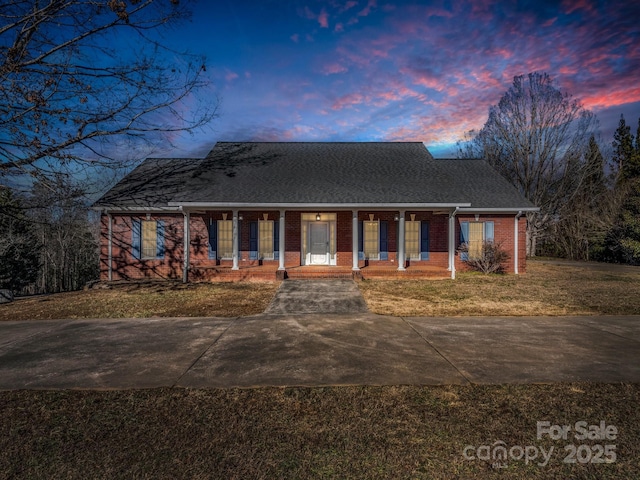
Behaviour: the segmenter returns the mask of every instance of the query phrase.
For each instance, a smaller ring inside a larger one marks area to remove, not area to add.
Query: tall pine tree
[[[636,138],[630,132],[630,127],[626,125],[622,115],[620,122],[614,136],[613,148],[614,152],[613,161],[618,170],[616,185],[616,190],[622,199],[619,217],[616,224],[607,237],[605,255],[605,260],[640,265],[640,118],[638,122],[638,128]]]

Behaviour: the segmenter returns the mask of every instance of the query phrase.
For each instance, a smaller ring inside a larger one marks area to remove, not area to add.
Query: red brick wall
[[[149,260],[135,259],[132,252],[132,229],[133,219],[146,220],[146,215],[112,215],[112,280],[142,279],[147,278],[178,279],[182,277],[183,267],[183,215],[168,215],[151,215],[149,220],[163,220],[165,224],[165,254],[162,260]],[[108,215],[101,215],[101,224],[100,279],[108,280]]]
[[[114,280],[126,279],[163,278],[171,279],[182,278],[183,260],[183,214],[150,215],[151,220],[165,220],[165,258],[161,260],[137,260],[132,256],[132,219],[146,220],[146,215],[113,215],[112,271]],[[232,211],[214,211],[201,214],[192,214],[190,230],[190,267],[211,267],[218,264],[231,265],[230,259],[222,261],[208,258],[208,222],[221,220],[226,212],[228,220],[232,218]],[[406,211],[406,220],[413,212],[416,220],[429,221],[430,243],[430,257],[425,264],[448,268],[448,215],[435,215],[430,212]],[[285,267],[292,267],[301,265],[301,212],[287,210],[285,228]],[[493,221],[495,241],[501,244],[510,254],[510,259],[505,266],[507,272],[514,273],[513,247],[514,243],[514,215],[479,215],[478,221]],[[337,264],[343,266],[352,266],[352,213],[348,211],[337,212],[336,234]],[[396,265],[397,260],[398,224],[395,220],[395,212],[360,211],[358,217],[360,221],[369,220],[369,214],[374,214],[374,219],[388,222],[389,259],[384,261],[369,261],[373,265]],[[249,222],[262,219],[264,213],[268,213],[268,220],[279,220],[279,211],[241,211],[243,218],[240,229],[241,237],[240,268],[252,265],[257,261],[249,259]],[[106,280],[108,276],[108,216],[101,215],[101,246],[100,257],[101,279]],[[519,273],[526,273],[526,217],[519,218]],[[476,221],[475,215],[457,215],[456,220],[456,249],[459,243],[461,221]],[[463,270],[467,267],[456,253],[456,269]],[[262,263],[278,265],[278,260],[269,260]],[[359,261],[360,267],[365,266],[365,261]]]
[[[505,264],[505,271],[510,274],[515,272],[514,265],[515,219],[515,215],[511,214],[507,215],[479,215],[477,220],[482,222],[489,221],[494,221],[494,241],[502,246],[503,249],[509,253],[509,259]],[[523,215],[518,222],[518,263],[519,273],[526,273],[526,219]],[[476,221],[476,215],[458,215],[456,218],[456,249],[459,245],[460,233],[460,222],[467,221],[471,222]],[[456,253],[455,261],[456,269],[463,271],[468,269],[466,264],[460,260],[460,256]]]

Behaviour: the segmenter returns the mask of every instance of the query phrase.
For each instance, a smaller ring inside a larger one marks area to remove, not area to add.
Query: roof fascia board
[[[537,212],[541,209],[537,207],[524,207],[502,208],[471,208],[461,207],[458,211],[458,213],[507,213],[530,212]]]
[[[172,206],[168,207],[144,207],[140,206],[132,207],[127,207],[119,206],[115,207],[93,206],[92,209],[106,213],[134,213],[138,212],[145,213],[149,212],[151,213],[156,212],[161,213],[165,212],[170,213],[179,213],[181,208]]]
[[[175,206],[181,209],[204,209],[227,208],[238,209],[257,208],[262,209],[266,208],[277,209],[284,208],[292,210],[325,209],[343,209],[350,210],[356,208],[361,209],[365,208],[368,209],[375,208],[379,210],[387,210],[426,208],[430,209],[439,208],[445,208],[449,209],[466,207],[470,207],[471,203],[386,203],[382,204],[378,203],[274,203],[245,203],[223,202],[218,203],[196,202],[187,202],[183,203],[175,202],[170,202],[169,206]]]

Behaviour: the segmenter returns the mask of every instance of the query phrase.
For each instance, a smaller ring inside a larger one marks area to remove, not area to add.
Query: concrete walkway
[[[191,318],[10,322],[0,323],[0,389],[63,388],[232,387],[299,385],[520,383],[574,381],[615,382],[640,382],[640,316],[582,317],[442,318],[399,318],[362,313],[348,314],[269,314],[235,319],[215,318]]]
[[[319,279],[317,280],[289,280],[282,282],[273,300],[266,310],[264,314],[357,314],[369,312],[359,288],[353,280],[335,279]]]

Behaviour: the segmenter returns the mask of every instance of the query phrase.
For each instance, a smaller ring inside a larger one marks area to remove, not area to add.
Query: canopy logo
[[[478,460],[490,462],[493,468],[506,468],[510,461],[524,461],[525,465],[533,463],[541,467],[548,465],[554,453],[564,451],[563,463],[578,463],[585,464],[612,463],[616,461],[616,445],[611,444],[591,443],[595,441],[611,441],[617,439],[618,429],[612,425],[607,425],[605,421],[591,425],[585,421],[579,421],[571,425],[553,425],[548,421],[538,421],[536,426],[537,430],[536,435],[537,440],[542,440],[546,437],[554,441],[566,441],[577,440],[583,442],[591,442],[579,444],[567,443],[563,445],[563,450],[553,445],[547,448],[535,445],[519,446],[521,445],[508,446],[503,440],[497,440],[493,444],[476,446],[472,445],[465,446],[462,453],[464,459],[469,461]]]

